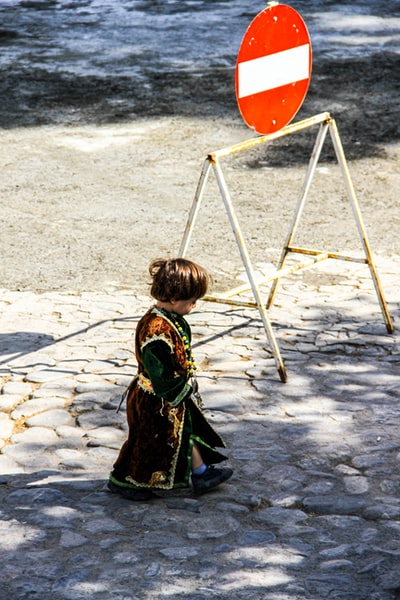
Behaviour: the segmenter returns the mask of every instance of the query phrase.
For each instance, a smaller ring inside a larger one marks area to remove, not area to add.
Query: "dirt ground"
[[[235,103],[232,70],[225,70],[187,75],[172,73],[149,76],[148,86],[136,86],[130,79],[82,79],[41,72],[18,72],[18,68],[1,78],[0,145],[2,216],[0,287],[12,290],[63,290],[71,292],[128,288],[146,293],[147,266],[152,257],[177,255],[206,153],[255,136],[242,121]],[[398,189],[399,185],[400,134],[398,114],[398,91],[400,87],[399,55],[384,54],[363,60],[321,61],[314,69],[310,90],[294,122],[327,111],[336,119],[372,250],[376,256],[400,256]],[[275,261],[285,240],[318,130],[314,128],[223,160],[222,167],[254,265]],[[362,253],[361,245],[329,138],[327,138],[296,239],[297,243],[310,247]],[[187,255],[211,269],[217,284],[239,273],[241,261],[214,177],[211,173]]]

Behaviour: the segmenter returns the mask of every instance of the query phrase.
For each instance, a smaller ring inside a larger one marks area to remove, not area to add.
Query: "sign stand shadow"
[[[280,379],[283,383],[287,382],[287,374],[268,314],[268,309],[272,306],[280,278],[298,271],[315,266],[322,261],[330,259],[360,263],[368,265],[388,333],[393,333],[394,327],[381,286],[377,270],[375,266],[359,206],[349,172],[336,123],[327,111],[326,112],[287,126],[273,133],[249,139],[237,144],[208,154],[204,162],[193,202],[189,214],[179,252],[181,258],[186,255],[199,211],[210,171],[214,171],[218,186],[240,254],[247,275],[248,283],[215,296],[211,295],[205,296],[203,300],[232,305],[249,307],[258,309],[274,358]],[[306,174],[276,271],[270,277],[256,278],[249,254],[232,202],[229,190],[225,180],[220,162],[221,158],[241,152],[284,136],[290,135],[318,124],[319,129]],[[297,247],[293,245],[294,239],[326,136],[328,131],[334,148],[365,256],[361,258],[315,249]],[[286,260],[290,253],[310,257],[290,267],[285,266]],[[260,287],[264,284],[271,284],[267,300],[263,301]],[[245,301],[239,297],[251,289],[255,302]]]

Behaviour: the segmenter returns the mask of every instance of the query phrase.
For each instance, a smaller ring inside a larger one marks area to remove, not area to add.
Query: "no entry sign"
[[[311,75],[312,57],[311,43],[307,29],[300,15],[289,6],[272,3],[253,19],[244,36],[237,56],[235,83],[238,106],[242,116],[247,125],[258,133],[263,134],[272,133],[281,129],[291,121],[300,108],[306,95]]]

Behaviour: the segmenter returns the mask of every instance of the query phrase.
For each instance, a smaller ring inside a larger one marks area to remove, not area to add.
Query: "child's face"
[[[173,311],[179,315],[184,316],[188,314],[196,307],[196,303],[197,299],[193,298],[192,299],[186,300],[172,300],[171,303],[173,307]]]

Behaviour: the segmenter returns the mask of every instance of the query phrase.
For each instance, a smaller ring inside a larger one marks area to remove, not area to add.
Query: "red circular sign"
[[[279,130],[291,121],[300,108],[306,95],[311,77],[312,53],[310,38],[304,22],[300,15],[288,5],[272,4],[261,12],[253,19],[244,36],[237,56],[235,83],[238,106],[245,123],[259,134],[268,134]]]

